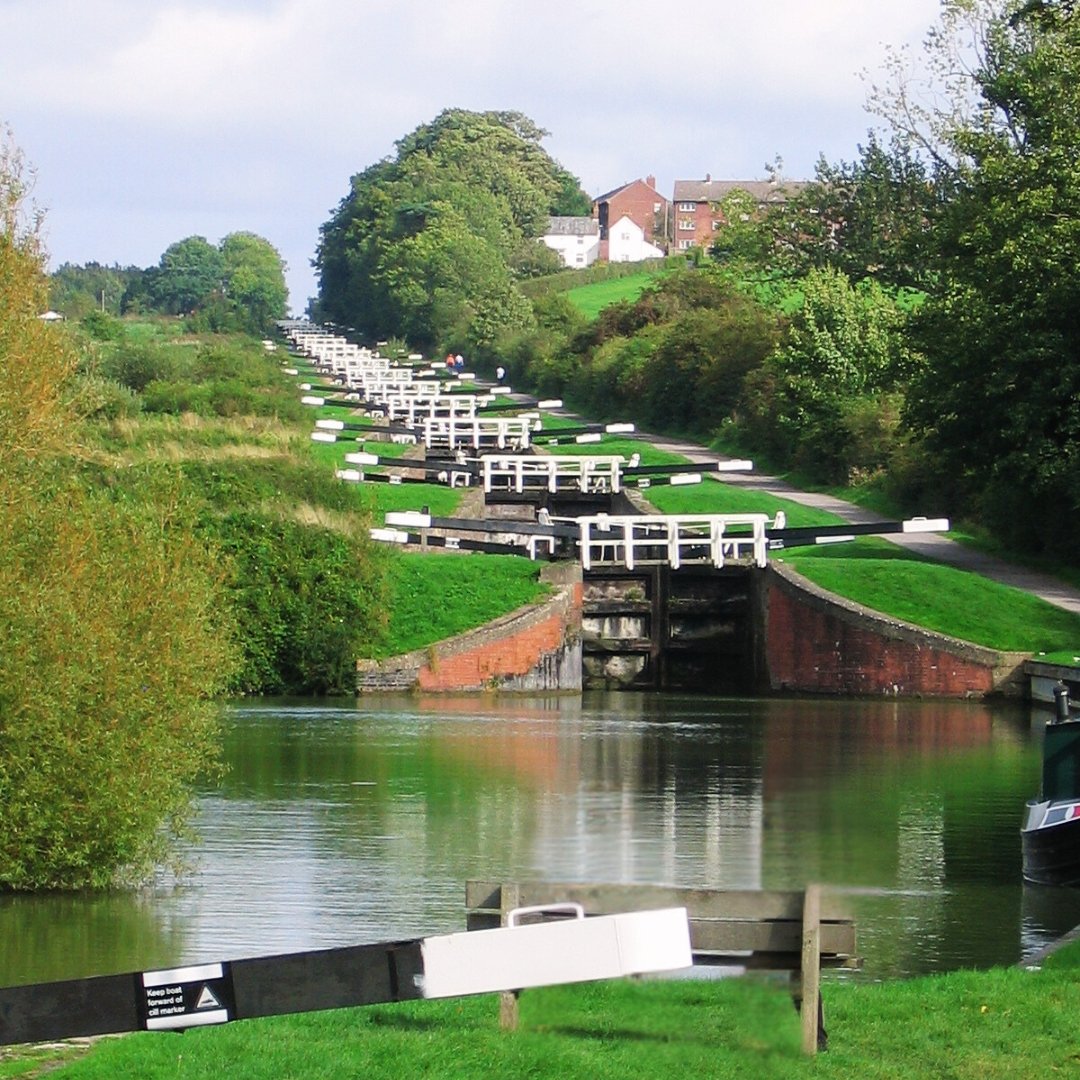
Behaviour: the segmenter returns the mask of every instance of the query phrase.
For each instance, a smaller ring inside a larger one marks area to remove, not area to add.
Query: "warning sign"
[[[225,1023],[233,1018],[231,974],[228,963],[217,963],[189,967],[141,973],[141,1010],[145,1028],[149,1030],[166,1030]]]

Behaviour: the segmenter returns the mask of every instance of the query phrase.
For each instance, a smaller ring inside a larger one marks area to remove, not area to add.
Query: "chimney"
[[[646,185],[655,190],[656,186],[656,181],[655,176],[651,175],[646,177]]]
[[[705,182],[710,184],[711,180],[711,173],[707,173],[705,176]]]

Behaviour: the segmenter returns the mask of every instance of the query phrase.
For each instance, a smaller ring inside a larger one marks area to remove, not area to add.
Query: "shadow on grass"
[[[460,1029],[460,1021],[451,1017],[444,1018],[385,1013],[373,1013],[368,1018],[370,1024],[375,1027],[390,1028],[412,1031],[432,1031],[443,1030],[452,1028],[456,1031]]]
[[[534,1026],[529,1026],[528,1030],[538,1034],[562,1036],[599,1042],[622,1041],[630,1043],[655,1044],[668,1044],[674,1042],[704,1046],[715,1046],[717,1033],[701,1032],[693,1035],[681,1030],[674,1034],[659,1032],[649,1032],[638,1029],[616,1028],[593,1028],[577,1025],[539,1024]]]

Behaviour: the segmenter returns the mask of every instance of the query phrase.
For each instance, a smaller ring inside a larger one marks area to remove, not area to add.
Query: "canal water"
[[[254,700],[230,705],[225,722],[228,774],[199,797],[198,840],[185,850],[186,871],[163,874],[146,889],[100,896],[0,897],[0,985],[379,941],[462,929],[465,880],[472,878],[655,882],[733,888],[786,888],[819,881],[841,892],[856,918],[864,980],[1016,962],[1080,922],[1080,890],[1032,889],[1021,884],[1019,826],[1024,801],[1038,789],[1041,714],[1025,706],[943,702],[736,699],[623,693],[588,693],[580,697],[397,697],[340,701]]]

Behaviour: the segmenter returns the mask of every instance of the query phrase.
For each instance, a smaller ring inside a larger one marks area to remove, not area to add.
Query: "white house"
[[[663,257],[663,251],[645,239],[644,230],[629,217],[624,215],[613,225],[609,226],[607,258],[609,262],[634,262]]]
[[[568,268],[583,268],[595,262],[600,252],[600,227],[596,219],[585,217],[554,216],[549,218],[548,231],[540,238],[544,244],[558,253]]]

